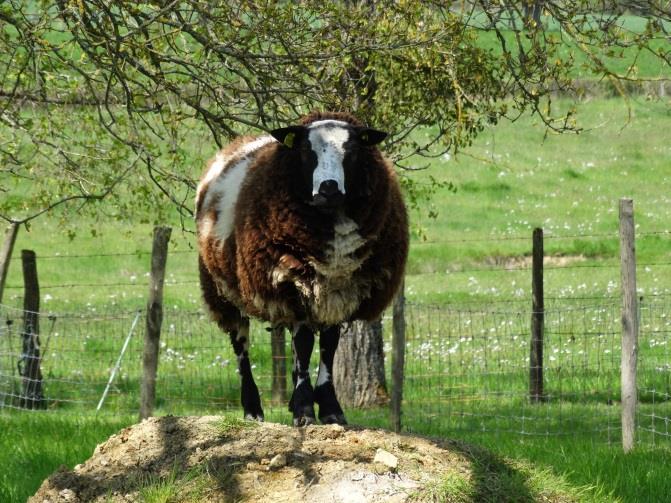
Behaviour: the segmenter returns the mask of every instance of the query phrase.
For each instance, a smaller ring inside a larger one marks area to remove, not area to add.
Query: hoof
[[[313,417],[306,416],[302,416],[302,417],[295,418],[293,419],[293,423],[295,427],[305,427],[316,423],[316,419]]]
[[[330,414],[323,417],[320,417],[320,421],[324,424],[331,424],[346,425],[348,424],[344,415],[342,414]]]
[[[245,412],[244,419],[250,421],[264,422],[264,417],[263,413],[258,414],[246,413]]]

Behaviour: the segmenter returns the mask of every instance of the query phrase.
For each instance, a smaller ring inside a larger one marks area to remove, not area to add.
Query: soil
[[[533,259],[531,256],[519,256],[515,257],[505,256],[492,256],[485,259],[483,263],[488,266],[502,267],[507,270],[511,270],[527,268],[531,268]],[[583,255],[545,255],[543,261],[545,267],[567,267],[580,262],[584,262],[588,259]]]
[[[487,493],[487,481],[472,467],[486,464],[490,467],[502,462],[479,450],[454,442],[444,442],[383,431],[333,425],[296,428],[277,424],[234,421],[215,416],[195,417],[177,417],[167,416],[147,420],[121,431],[96,447],[92,457],[72,470],[62,467],[48,478],[29,502],[34,503],[191,501],[254,502],[297,502],[302,501],[334,503],[429,501],[449,501],[441,490],[447,480],[460,480],[469,488],[458,501],[478,501],[478,485],[482,485],[482,496],[491,501],[535,501],[535,497],[524,494],[511,498]],[[567,501],[571,499],[545,495],[541,501]],[[512,470],[509,466],[501,463],[500,470]]]

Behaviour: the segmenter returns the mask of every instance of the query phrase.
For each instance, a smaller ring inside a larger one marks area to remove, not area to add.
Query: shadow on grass
[[[520,503],[542,501],[571,501],[558,495],[554,500],[552,495],[546,494],[540,495],[532,487],[529,474],[522,471],[503,458],[482,448],[456,441],[448,441],[441,446],[464,456],[470,462],[471,476],[471,483],[465,488],[460,490],[461,494],[456,494],[456,501],[469,501],[481,503]]]

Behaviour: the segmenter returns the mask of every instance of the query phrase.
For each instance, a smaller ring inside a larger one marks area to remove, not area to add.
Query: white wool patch
[[[308,137],[312,149],[318,157],[318,163],[313,173],[313,196],[317,194],[321,183],[328,180],[336,181],[341,193],[345,194],[345,176],[343,162],[345,152],[344,143],[349,139],[349,130],[346,128],[347,124],[341,121],[328,120],[315,122],[310,125]]]
[[[209,190],[214,194],[219,194],[220,198],[216,205],[218,217],[211,232],[219,239],[224,240],[232,233],[235,214],[234,210],[242,183],[247,175],[247,170],[250,164],[250,159],[245,158],[229,168],[223,175],[213,182],[213,187]]]
[[[257,138],[247,143],[242,145],[236,150],[227,154],[227,155],[220,151],[216,155],[214,161],[205,175],[198,185],[196,195],[196,201],[200,199],[203,188],[209,184],[214,179],[220,175],[226,166],[234,159],[246,156],[254,152],[269,143],[276,140],[271,135],[266,135]]]
[[[219,239],[224,240],[232,233],[235,213],[234,209],[238,198],[239,192],[255,153],[264,146],[277,140],[270,136],[263,136],[243,145],[237,150],[228,155],[218,153],[210,168],[198,186],[197,200],[204,196],[203,207],[203,217],[199,222],[199,233],[203,236],[213,234]],[[209,208],[216,199],[217,220],[213,221]],[[201,193],[206,186],[208,191],[204,194]]]
[[[322,262],[313,262],[312,265],[318,274],[328,278],[343,277],[348,277],[361,266],[366,257],[358,258],[354,256],[355,252],[366,243],[365,239],[358,233],[358,226],[354,221],[344,216],[340,216],[337,221],[334,227],[334,238],[326,244],[325,260]]]
[[[327,243],[324,261],[311,263],[317,274],[312,290],[312,312],[314,317],[322,323],[335,324],[349,318],[359,306],[363,299],[369,296],[372,285],[365,281],[352,281],[353,274],[362,266],[367,256],[358,257],[354,255],[358,249],[365,245],[366,241],[358,232],[358,227],[355,222],[344,216],[340,216],[334,228],[335,232],[333,240]]]

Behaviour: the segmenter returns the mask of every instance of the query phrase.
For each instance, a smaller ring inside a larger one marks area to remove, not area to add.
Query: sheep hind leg
[[[249,318],[242,318],[239,324],[238,329],[229,331],[230,338],[238,361],[238,368],[241,379],[241,403],[243,407],[245,419],[263,421],[264,415],[261,405],[259,392],[251,371],[251,366],[248,353],[249,345]]]
[[[315,401],[319,406],[319,419],[324,424],[338,424],[343,425],[347,424],[346,418],[337,398],[332,378],[334,357],[338,344],[340,336],[340,327],[337,325],[332,325],[321,330],[320,335],[320,366],[314,394]]]
[[[314,344],[314,332],[309,326],[301,323],[295,325],[292,334],[292,342],[294,365],[292,376],[294,384],[294,389],[289,404],[289,409],[293,414],[293,422],[294,426],[307,426],[316,422],[314,407],[314,392],[310,382],[309,369],[309,363]]]

